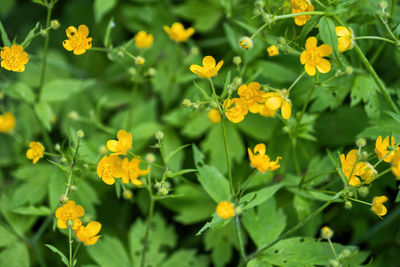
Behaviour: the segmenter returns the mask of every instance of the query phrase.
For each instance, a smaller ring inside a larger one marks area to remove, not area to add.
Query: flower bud
[[[73,228],[74,224],[74,221],[72,220],[67,220],[66,224],[68,228]]]
[[[380,9],[384,10],[387,9],[388,5],[389,4],[385,1],[381,1],[378,5]]]
[[[351,255],[351,251],[349,249],[346,249],[342,250],[342,251],[339,256],[339,258],[345,258],[350,256]]]
[[[333,235],[333,232],[329,227],[325,226],[322,228],[321,229],[321,237],[324,239],[331,239]]]
[[[253,42],[249,37],[245,36],[243,37],[239,40],[239,46],[243,49],[248,50],[252,48],[253,46]]]
[[[158,191],[159,194],[163,196],[169,195],[167,194],[169,193],[167,188],[163,187],[161,187]]]
[[[59,28],[60,26],[60,24],[58,20],[51,20],[50,24],[51,28],[55,30]]]
[[[135,59],[135,64],[139,65],[143,65],[145,63],[145,59],[143,57],[139,56],[138,55]]]
[[[345,70],[345,73],[349,75],[351,75],[352,74],[354,70],[351,66],[347,66]]]
[[[85,134],[84,134],[83,130],[79,129],[81,130],[79,130],[76,132],[76,136],[80,139],[84,137]]]
[[[146,153],[145,160],[150,163],[154,163],[156,159],[155,155],[152,153],[148,153],[147,155]]]
[[[68,161],[66,157],[64,156],[63,155],[60,159],[60,162],[63,164],[67,163]]]
[[[108,153],[108,150],[106,146],[104,145],[103,145],[99,147],[99,153],[103,155],[104,155]]]
[[[61,148],[60,144],[56,144],[54,147],[54,148],[56,151],[60,151],[61,149]]]
[[[128,68],[128,73],[133,76],[135,76],[137,73],[136,68],[132,67]]]
[[[161,131],[157,131],[155,134],[155,138],[158,140],[162,140],[164,137],[164,133]]]
[[[79,115],[77,111],[72,111],[68,113],[68,118],[72,120],[77,120],[79,117]]]
[[[71,192],[75,192],[78,191],[78,187],[76,185],[72,185],[70,188]]]
[[[129,190],[125,190],[123,193],[123,198],[127,200],[131,199],[132,197],[132,192]]]
[[[262,0],[259,0],[255,1],[255,7],[259,9],[263,9],[265,5],[264,1]]]
[[[186,108],[190,107],[191,103],[192,102],[188,99],[184,99],[182,103],[182,105]]]
[[[352,202],[350,201],[346,201],[344,206],[346,207],[344,208],[350,210],[352,207]]]
[[[193,55],[198,55],[200,51],[199,50],[197,47],[193,47],[190,49],[190,53]]]
[[[364,138],[360,138],[356,140],[356,143],[357,147],[361,148],[365,146],[366,144],[366,139]]]
[[[160,189],[162,187],[162,183],[160,182],[156,182],[154,185],[154,186],[156,189]]]
[[[65,194],[63,194],[60,196],[60,200],[61,204],[63,204],[67,203],[69,199],[68,198]]]
[[[200,107],[201,106],[197,103],[194,103],[192,106],[194,110],[198,110]]]
[[[156,72],[156,69],[154,68],[149,68],[148,71],[148,75],[151,76],[155,76]]]
[[[329,262],[329,267],[340,267],[341,265],[339,261],[335,259],[330,259]]]
[[[48,35],[46,34],[48,34],[46,30],[42,29],[41,29],[39,33],[40,35],[44,37]]]
[[[233,79],[233,83],[235,87],[239,87],[242,83],[242,78],[238,77],[236,77]]]
[[[366,197],[369,193],[369,188],[365,186],[363,187],[358,188],[358,191],[361,197]]]
[[[237,56],[233,57],[233,63],[236,65],[240,65],[242,62],[242,60],[240,56]]]
[[[121,58],[125,57],[124,56],[124,52],[120,50],[120,51],[117,52],[117,56]]]

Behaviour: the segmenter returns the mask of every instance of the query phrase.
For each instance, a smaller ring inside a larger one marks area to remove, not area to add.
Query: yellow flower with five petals
[[[80,205],[76,205],[75,201],[70,200],[66,203],[62,205],[64,206],[58,208],[56,211],[55,215],[57,219],[57,226],[61,229],[65,229],[68,227],[67,222],[72,220],[73,224],[72,230],[73,229],[78,229],[82,224],[80,219],[78,218],[84,216],[85,212],[83,207]]]
[[[14,115],[10,112],[5,112],[4,114],[0,115],[0,132],[7,133],[11,132],[15,127],[15,119]]]
[[[39,142],[34,141],[29,144],[30,149],[27,150],[26,155],[27,158],[33,161],[33,164],[36,164],[39,159],[43,157],[44,152],[44,148],[42,144]]]
[[[100,161],[97,166],[97,173],[98,177],[102,178],[103,182],[109,185],[111,185],[115,183],[115,178],[121,178],[123,175],[122,165],[122,161],[119,157],[119,156],[114,155],[110,155],[110,156],[105,155]]]
[[[263,96],[264,92],[261,90],[261,85],[257,82],[251,82],[247,85],[243,83],[238,89],[238,94],[243,101],[247,104],[248,108],[251,113],[259,113],[262,108],[262,104],[264,101]]]
[[[92,38],[88,37],[89,33],[89,28],[85,25],[80,25],[77,30],[74,26],[69,26],[66,30],[66,34],[68,38],[68,39],[63,41],[63,47],[68,51],[72,51],[76,55],[81,55],[85,53],[86,51],[92,47]]]
[[[292,6],[292,14],[300,13],[310,11],[314,11],[315,8],[314,7],[309,0],[290,0],[290,2]],[[301,16],[295,16],[294,19],[296,25],[301,26],[305,25],[307,21],[311,18],[311,15],[303,15]]]
[[[367,162],[357,162],[357,154],[358,150],[354,149],[347,153],[347,156],[341,153],[340,159],[343,173],[348,181],[349,185],[354,186],[358,186],[362,184],[360,178],[366,182],[367,184],[371,182],[373,178],[377,175],[377,171],[373,167],[372,165]]]
[[[108,140],[106,144],[107,148],[112,152],[110,155],[125,155],[130,148],[131,150],[132,144],[132,135],[124,130],[119,130],[117,134],[118,141],[114,140]]]
[[[77,229],[75,230],[75,234],[78,240],[82,242],[86,245],[92,245],[96,244],[101,235],[96,235],[100,232],[101,228],[101,223],[100,223],[96,221],[91,221],[85,226],[81,226]]]
[[[264,108],[260,111],[260,115],[267,114],[263,116],[267,116],[270,114],[275,114],[276,110],[280,108],[282,117],[287,120],[290,118],[291,114],[292,107],[291,102],[289,98],[289,92],[285,89],[281,90],[277,90],[274,92],[270,92],[264,93],[263,97],[264,99]]]
[[[154,41],[154,38],[152,34],[149,34],[144,31],[140,31],[136,34],[135,39],[135,44],[138,48],[143,49],[148,48],[152,46]]]
[[[202,61],[203,66],[196,65],[194,64],[190,66],[190,70],[195,74],[202,78],[209,78],[213,77],[217,75],[219,70],[222,66],[223,64],[223,60],[219,61],[217,65],[215,59],[211,56],[205,56]]]
[[[134,185],[139,186],[143,184],[138,178],[141,176],[147,175],[150,171],[150,167],[144,170],[140,169],[140,160],[136,158],[133,158],[130,162],[128,158],[124,158],[122,161],[122,169],[123,173],[121,178],[123,183],[127,184],[130,180]]]
[[[25,70],[25,66],[29,61],[28,55],[24,50],[23,46],[16,44],[14,44],[9,47],[6,46],[2,48],[0,53],[1,61],[1,67],[7,70],[17,72],[22,72]]]
[[[266,171],[270,170],[272,171],[277,169],[280,167],[279,163],[278,163],[281,158],[282,157],[277,157],[275,161],[271,161],[270,157],[266,154],[266,148],[265,144],[262,143],[258,144],[254,147],[254,155],[250,148],[248,148],[248,152],[250,160],[250,165],[253,167],[258,169],[261,173],[265,173]]]
[[[226,116],[230,121],[234,123],[238,123],[242,121],[244,119],[248,112],[248,107],[246,103],[243,99],[239,98],[234,98],[232,99],[226,99],[223,103],[223,108]]]
[[[187,29],[185,29],[183,25],[181,23],[177,22],[176,22],[174,23],[173,23],[171,27],[170,27],[166,25],[163,28],[165,32],[169,35],[169,38],[177,42],[185,42],[195,33],[195,29],[191,27]]]
[[[305,65],[305,70],[308,75],[313,76],[316,74],[316,69],[321,73],[327,73],[331,70],[331,65],[329,61],[323,58],[332,54],[332,47],[326,44],[323,44],[317,47],[317,38],[313,36],[307,39],[305,46],[306,50],[301,53],[300,58],[301,64]]]

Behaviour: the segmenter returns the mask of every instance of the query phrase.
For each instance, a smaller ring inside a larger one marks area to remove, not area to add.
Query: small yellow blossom
[[[277,111],[277,109],[272,110],[270,109],[265,105],[263,105],[261,110],[260,110],[259,114],[265,117],[274,117]]]
[[[80,205],[76,205],[74,201],[70,200],[66,203],[62,205],[64,206],[58,208],[56,211],[55,215],[57,219],[57,226],[61,229],[66,229],[67,227],[67,221],[71,220],[73,222],[73,226],[72,229],[78,229],[82,224],[80,219],[78,218],[84,216],[85,210],[84,212],[84,208]]]
[[[213,123],[217,123],[221,121],[221,115],[218,109],[215,108],[211,109],[208,113],[208,119]]]
[[[36,164],[39,159],[43,157],[44,152],[44,148],[42,144],[39,142],[33,141],[35,142],[30,142],[29,147],[31,148],[26,151],[26,157],[31,160],[33,160],[33,164]]]
[[[391,169],[393,173],[397,178],[398,179],[400,179],[400,148],[397,148],[393,158],[392,161],[392,165]]]
[[[326,44],[323,44],[317,47],[317,41],[316,37],[312,36],[307,39],[305,46],[306,50],[301,53],[300,58],[301,64],[305,65],[305,70],[308,75],[313,76],[316,74],[316,69],[322,73],[327,73],[331,70],[331,65],[329,61],[323,58],[332,54],[332,47]]]
[[[22,72],[25,70],[25,66],[29,61],[28,55],[24,50],[23,46],[17,44],[13,44],[10,48],[6,46],[2,48],[0,53],[1,61],[1,67],[7,70],[17,72]]]
[[[64,40],[63,43],[64,48],[68,51],[72,51],[76,55],[81,55],[85,53],[86,51],[92,47],[92,38],[88,38],[89,32],[89,28],[85,25],[80,25],[77,30],[74,26],[69,26],[66,30],[66,34],[68,38],[68,40]]]
[[[223,201],[219,202],[216,208],[216,211],[219,217],[220,217],[223,219],[227,219],[232,217],[235,216],[234,206],[233,203],[232,203],[228,201]]]
[[[351,186],[359,186],[361,183],[360,178],[365,181],[366,184],[370,183],[377,173],[373,166],[367,162],[359,162],[355,165],[357,158],[357,154],[358,150],[354,149],[349,151],[347,155],[341,154],[340,158],[342,167],[342,171]]]
[[[219,70],[222,66],[223,64],[223,60],[219,61],[217,65],[215,59],[211,56],[205,56],[202,61],[203,66],[196,65],[192,65],[190,66],[190,70],[197,75],[202,78],[209,78],[213,77],[217,75]]]
[[[264,102],[264,107],[262,111],[260,111],[260,115],[262,113],[261,112],[268,115],[269,114],[275,114],[276,110],[280,108],[282,117],[287,120],[290,118],[292,109],[291,106],[291,102],[289,98],[289,93],[287,90],[283,89],[284,90],[278,90],[275,92],[271,92],[265,93],[263,94]]]
[[[143,57],[139,56],[138,55],[135,59],[135,64],[139,65],[143,65],[145,63],[145,59]]]
[[[238,90],[238,94],[243,101],[247,104],[248,108],[251,113],[258,113],[262,109],[262,105],[264,102],[263,96],[264,92],[261,90],[261,85],[257,82],[250,82],[248,86],[246,84],[242,84],[239,88]]]
[[[384,203],[389,200],[388,199],[386,196],[379,196],[373,198],[373,201],[371,209],[377,216],[381,217],[387,214],[387,208],[382,204]]]
[[[0,115],[0,132],[4,133],[8,133],[12,131],[15,127],[15,119],[14,115],[10,112],[5,112],[4,114]]]
[[[142,185],[142,181],[138,180],[139,176],[143,176],[148,174],[150,171],[150,167],[145,170],[140,169],[140,160],[136,158],[133,158],[130,162],[128,158],[124,158],[122,161],[122,167],[123,173],[121,178],[123,183],[127,184],[130,180],[134,185],[138,186]]]
[[[389,146],[395,146],[395,139],[392,135],[389,142],[389,136],[387,137],[382,141],[382,136],[379,136],[376,141],[375,147],[375,151],[377,154],[379,159],[381,159],[385,156],[384,161],[387,162],[391,162],[394,156],[395,152],[394,150],[390,152],[388,149]]]
[[[108,156],[107,155],[102,158],[98,164],[97,169],[97,174],[106,184],[111,185],[115,183],[115,178],[121,178],[123,175],[122,165],[122,161],[119,157],[119,156],[112,155]]]
[[[185,42],[195,33],[195,29],[191,27],[187,29],[185,29],[183,25],[181,23],[177,22],[174,22],[171,27],[165,25],[163,28],[165,32],[169,35],[169,38],[177,42]]]
[[[102,224],[96,221],[92,221],[87,224],[87,226],[81,226],[77,229],[75,230],[75,234],[78,240],[82,242],[86,245],[92,245],[96,244],[101,235],[96,235],[100,232]]]
[[[272,45],[268,47],[267,50],[269,56],[271,57],[273,56],[277,56],[279,53],[279,51],[277,47],[278,46]]]
[[[242,121],[245,117],[245,116],[248,112],[248,108],[246,103],[243,99],[239,98],[235,98],[231,99],[226,99],[223,104],[223,109],[225,110],[225,114],[228,119],[232,122],[234,123],[238,123]]]
[[[338,50],[339,52],[343,52],[349,50],[353,47],[355,43],[354,40],[354,36],[351,30],[350,29],[343,26],[336,26],[335,29],[337,37],[338,45]]]
[[[148,34],[144,31],[140,31],[136,34],[135,39],[135,44],[138,48],[143,49],[148,48],[152,46],[154,41],[154,38],[152,34]]]
[[[292,6],[292,14],[293,14],[310,11],[314,11],[314,7],[309,0],[290,0],[290,2]],[[303,16],[298,16],[294,17],[295,24],[299,26],[303,26],[311,17],[311,15],[301,15]]]
[[[245,36],[243,37],[239,40],[239,46],[243,49],[247,50],[252,49],[253,45],[253,41],[249,37]]]
[[[131,150],[132,144],[132,135],[124,130],[119,130],[117,134],[118,141],[114,140],[108,140],[106,144],[107,148],[112,152],[115,152],[110,155],[125,155],[130,148]]]
[[[250,165],[255,168],[256,168],[262,173],[264,173],[269,170],[273,171],[274,170],[278,169],[280,166],[278,163],[281,158],[282,157],[277,157],[275,161],[271,161],[269,156],[266,153],[266,148],[265,144],[259,143],[261,144],[257,144],[254,148],[254,155],[250,148],[248,148],[248,152],[250,160]]]
[[[321,237],[324,239],[331,239],[333,235],[333,231],[327,226],[323,226],[325,227],[321,228]]]

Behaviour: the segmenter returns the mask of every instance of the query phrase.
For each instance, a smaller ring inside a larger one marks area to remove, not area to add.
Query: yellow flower
[[[384,203],[389,200],[388,199],[386,196],[379,196],[373,198],[373,201],[371,209],[377,216],[381,217],[387,214],[387,208],[382,204]]]
[[[165,32],[169,35],[169,38],[177,42],[186,42],[190,36],[191,37],[195,32],[195,29],[191,27],[187,29],[185,29],[183,25],[181,23],[177,22],[174,22],[171,27],[165,25],[163,28]]]
[[[261,111],[265,114],[275,114],[276,110],[280,108],[281,110],[282,117],[286,120],[290,118],[291,114],[291,102],[289,98],[289,93],[287,90],[283,89],[284,90],[277,90],[276,92],[272,92],[264,93],[263,96],[265,102],[264,103],[264,109]]]
[[[31,148],[26,151],[26,157],[31,160],[33,160],[33,164],[36,164],[39,159],[43,157],[44,149],[43,145],[39,142],[33,141],[35,142],[30,142],[29,147]]]
[[[292,14],[293,14],[310,11],[314,11],[314,7],[310,2],[309,0],[290,0],[290,2],[292,6]],[[303,16],[298,16],[294,17],[295,23],[295,24],[299,26],[303,26],[311,17],[311,15],[301,15]]]
[[[342,167],[342,171],[351,186],[359,186],[361,183],[360,178],[368,184],[372,181],[371,179],[375,177],[377,173],[373,166],[367,162],[358,162],[354,168],[354,166],[357,160],[357,154],[358,150],[354,149],[349,151],[347,155],[341,154],[340,158]],[[350,176],[351,173],[351,178]]]
[[[322,44],[322,45],[317,47],[317,41],[316,37],[309,37],[306,41],[305,48],[307,49],[301,53],[300,58],[301,64],[305,64],[305,70],[308,75],[313,76],[316,74],[316,69],[322,73],[326,73],[330,71],[331,65],[329,61],[323,58],[323,57],[331,55],[332,51],[332,47],[326,44]]]
[[[102,158],[98,164],[97,169],[97,174],[106,184],[111,185],[115,183],[115,178],[121,178],[123,174],[122,166],[122,162],[119,156],[112,155],[108,156],[107,155]]]
[[[268,47],[267,50],[268,53],[270,57],[275,56],[279,54],[279,51],[277,47],[278,46],[272,45]]]
[[[73,225],[72,229],[76,229],[80,227],[82,224],[80,219],[78,218],[83,216],[85,212],[83,207],[80,205],[76,205],[74,201],[70,200],[67,203],[57,209],[55,215],[57,219],[57,226],[61,229],[66,229],[67,227],[67,221],[71,220],[72,222],[73,220]]]
[[[338,50],[339,52],[343,52],[352,48],[354,48],[353,47],[355,43],[353,38],[354,38],[352,31],[350,29],[343,26],[336,26],[335,28],[337,37],[338,45]]]
[[[261,110],[260,110],[259,114],[265,117],[274,117],[277,111],[277,109],[273,110],[269,109],[266,105],[263,105]]]
[[[132,135],[124,130],[119,130],[117,134],[118,141],[114,140],[108,140],[106,144],[107,148],[112,152],[115,152],[110,155],[125,155],[127,152],[132,146]]]
[[[77,30],[74,26],[69,26],[66,30],[66,34],[68,38],[68,39],[63,41],[63,47],[68,51],[72,51],[76,55],[81,55],[85,53],[86,51],[92,47],[92,38],[88,38],[89,32],[89,28],[85,25],[80,25]]]
[[[269,156],[266,153],[266,148],[265,144],[259,143],[261,144],[257,144],[254,148],[254,155],[250,148],[248,148],[248,152],[251,166],[258,169],[261,173],[265,173],[268,169],[272,171],[277,169],[281,166],[278,163],[281,158],[282,157],[277,157],[275,161],[271,161]]]
[[[321,235],[323,239],[331,239],[333,235],[333,231],[327,226],[323,226],[325,227],[321,228]]]
[[[242,121],[245,117],[245,116],[248,112],[248,108],[246,103],[243,99],[239,98],[235,98],[231,99],[226,99],[223,104],[223,109],[225,110],[225,114],[228,119],[232,122],[234,123],[238,123]]]
[[[247,104],[248,108],[251,113],[259,113],[262,108],[262,103],[264,103],[264,101],[263,96],[264,92],[260,90],[261,86],[258,82],[250,82],[248,86],[246,84],[242,84],[239,88],[238,90],[238,94],[243,101]]]
[[[148,48],[152,46],[154,41],[154,38],[152,34],[148,34],[144,31],[140,31],[136,34],[135,39],[135,44],[138,48],[143,49]]]
[[[17,72],[22,72],[25,70],[25,66],[29,61],[28,55],[25,51],[24,53],[24,49],[21,45],[15,44],[14,44],[10,47],[4,47],[2,48],[0,53],[1,61],[1,67],[7,70]]]
[[[392,160],[392,165],[391,169],[393,173],[397,178],[398,179],[400,179],[400,148],[397,148]]]
[[[96,235],[100,232],[101,228],[101,223],[100,223],[96,221],[92,221],[87,224],[87,226],[81,226],[77,229],[75,230],[75,234],[78,240],[82,241],[86,245],[92,245],[96,244],[101,235]]]
[[[208,113],[208,119],[213,123],[217,123],[221,121],[221,115],[218,109],[215,108],[211,109]]]
[[[239,40],[239,46],[243,49],[247,50],[252,49],[253,45],[253,41],[249,37],[245,36],[243,37]]]
[[[4,114],[0,115],[0,132],[7,133],[12,131],[15,127],[15,119],[14,115],[10,112],[5,112]]]
[[[222,201],[217,205],[216,210],[217,214],[223,219],[227,219],[232,217],[235,216],[234,205],[230,202],[226,201]]]
[[[385,156],[384,161],[387,162],[391,162],[394,156],[395,152],[396,151],[392,151],[389,153],[388,147],[391,146],[395,146],[395,138],[392,136],[389,143],[389,136],[387,137],[382,141],[382,136],[379,136],[376,141],[375,147],[375,151],[377,154],[379,159],[381,159]]]
[[[140,160],[136,158],[133,158],[130,162],[128,158],[124,158],[122,161],[122,167],[123,173],[121,178],[123,183],[127,184],[130,180],[134,185],[138,186],[142,185],[142,181],[141,181],[137,178],[140,176],[147,175],[150,171],[150,167],[145,170],[140,169]]]
[[[197,75],[202,78],[209,78],[213,77],[217,75],[219,70],[222,66],[223,64],[223,60],[219,61],[217,65],[215,59],[211,56],[205,56],[202,61],[203,66],[196,65],[192,65],[190,66],[190,70]]]
[[[145,63],[145,59],[143,57],[139,56],[138,55],[135,59],[135,64],[139,65],[143,65]]]

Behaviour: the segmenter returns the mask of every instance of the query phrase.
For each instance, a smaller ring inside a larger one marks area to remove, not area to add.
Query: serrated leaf
[[[322,40],[324,43],[329,45],[333,48],[333,52],[336,60],[340,65],[341,66],[343,66],[343,63],[341,61],[337,47],[338,41],[337,43],[337,38],[336,34],[335,25],[331,18],[324,16],[320,19],[319,24],[319,30],[320,36]]]

